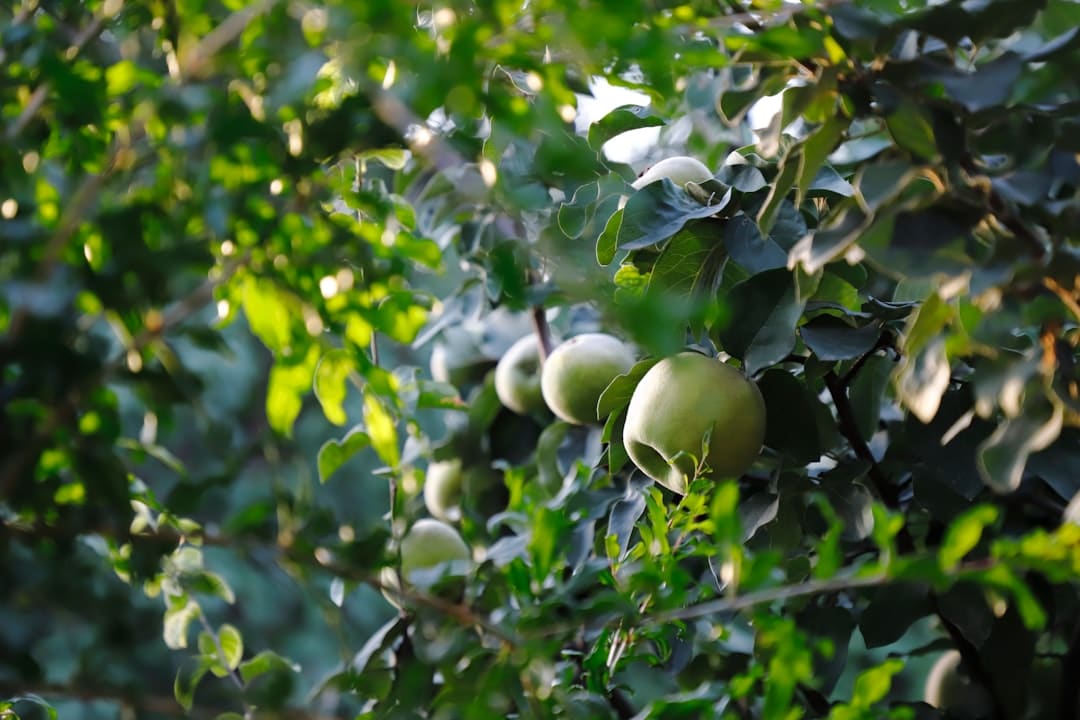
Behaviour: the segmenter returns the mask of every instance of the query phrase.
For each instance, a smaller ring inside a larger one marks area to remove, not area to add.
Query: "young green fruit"
[[[614,378],[627,372],[635,363],[635,355],[631,347],[617,338],[605,334],[591,333],[573,337],[557,347],[545,361],[541,374],[542,396],[547,405],[560,419],[573,424],[582,425],[599,422],[597,404],[600,396]]]
[[[425,475],[423,494],[426,507],[434,517],[446,522],[455,522],[461,519],[461,504],[464,487],[462,463],[459,459],[431,463]]]
[[[442,521],[431,519],[422,519],[415,522],[402,539],[400,547],[402,579],[408,584],[420,586],[431,586],[443,576],[466,575],[471,558],[471,550],[454,528]]]
[[[942,655],[934,665],[927,677],[924,693],[924,698],[927,703],[943,710],[948,710],[951,716],[970,718],[985,718],[992,714],[993,706],[992,699],[986,689],[971,680],[961,669],[962,655],[957,651],[953,650]]]
[[[638,189],[667,177],[677,186],[683,188],[688,182],[701,183],[714,178],[714,174],[704,164],[693,158],[685,156],[676,156],[662,160],[648,168],[643,174],[632,183],[633,188]]]
[[[528,335],[518,340],[503,356],[499,361],[495,372],[495,389],[501,403],[514,412],[523,415],[542,411],[546,409],[542,393],[540,373],[541,362],[538,342],[535,335]]]
[[[442,521],[424,518],[415,522],[402,539],[400,545],[400,576],[406,586],[426,590],[437,584],[453,578],[463,581],[471,566],[471,550],[454,528]],[[386,567],[380,572],[380,579],[383,585],[391,589],[399,589],[397,577],[392,568]],[[383,594],[391,604],[401,607],[397,597],[384,589]]]
[[[748,469],[759,453],[764,439],[766,419],[764,400],[756,385],[736,369],[716,359],[692,352],[685,352],[660,361],[643,376],[631,398],[626,415],[623,436],[624,445],[632,461],[650,477],[678,494],[685,494],[688,480],[695,474],[694,458],[701,458],[703,439],[711,432],[706,460],[710,476],[719,478],[740,476]]]

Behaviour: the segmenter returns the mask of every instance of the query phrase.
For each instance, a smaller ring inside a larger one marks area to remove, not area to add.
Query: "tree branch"
[[[551,353],[552,349],[552,342],[550,332],[550,328],[547,321],[545,311],[543,307],[538,305],[533,307],[531,313],[531,318],[537,342],[541,363],[545,362]]]
[[[837,412],[838,429],[847,440],[857,457],[869,463],[868,474],[882,500],[892,509],[897,509],[900,505],[899,490],[890,482],[881,469],[867,443],[861,436],[847,392],[846,388],[834,371],[830,370],[824,377],[825,382]]]

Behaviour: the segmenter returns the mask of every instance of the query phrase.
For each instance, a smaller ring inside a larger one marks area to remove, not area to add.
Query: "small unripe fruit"
[[[992,715],[993,706],[992,699],[986,689],[961,672],[962,655],[957,651],[953,650],[942,655],[928,674],[925,687],[924,698],[927,703],[958,717],[971,718],[984,718]]]
[[[461,502],[464,488],[462,463],[459,459],[447,460],[430,464],[425,475],[423,494],[426,507],[433,516],[446,522],[455,522],[461,519]]]
[[[711,478],[739,477],[750,467],[760,451],[764,438],[766,420],[764,400],[756,385],[738,370],[716,359],[693,352],[685,352],[660,361],[643,376],[632,396],[627,410],[623,435],[624,446],[633,462],[650,477],[677,493],[684,494],[696,470],[690,456],[700,461],[705,433],[711,433],[706,461]]]
[[[534,335],[528,335],[518,340],[499,361],[495,373],[495,389],[501,403],[514,412],[523,415],[546,410],[541,388],[539,343]]]
[[[683,188],[688,182],[701,183],[714,178],[713,173],[702,162],[687,156],[676,156],[659,161],[650,167],[638,178],[632,184],[633,188],[638,189],[667,177],[677,186]]]
[[[601,395],[614,378],[629,371],[636,361],[632,348],[620,340],[607,334],[591,333],[574,337],[557,347],[545,361],[541,375],[542,396],[547,405],[560,419],[573,424],[582,425],[600,422],[596,406]]]
[[[400,576],[406,587],[426,590],[449,579],[460,579],[455,595],[459,595],[471,564],[471,550],[454,528],[442,521],[424,518],[415,522],[402,539],[400,545]],[[387,589],[399,589],[397,576],[392,568],[386,567],[380,572],[380,581]],[[383,594],[394,605],[400,607],[398,600],[392,593],[384,589]]]

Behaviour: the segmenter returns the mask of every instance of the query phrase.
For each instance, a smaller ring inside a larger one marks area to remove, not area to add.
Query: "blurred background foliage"
[[[1077,492],[1078,130],[1080,5],[1070,0],[867,0],[807,2],[390,2],[26,0],[0,4],[0,598],[0,717],[373,717],[942,717],[921,699],[927,670],[944,650],[958,648],[975,683],[993,689],[992,718],[1073,717],[1080,657],[1075,579],[1080,567],[1080,534],[1061,516]],[[535,331],[560,338],[600,329],[626,337],[651,358],[692,346],[734,361],[759,382],[770,413],[763,456],[744,479],[698,480],[684,500],[661,492],[628,464],[616,430],[641,365],[607,395],[608,427],[580,428],[500,407],[489,372],[513,341]],[[428,463],[457,457],[479,472],[459,527],[481,563],[462,604],[429,599],[401,615],[380,595],[377,578],[408,523],[425,514],[421,488]],[[628,183],[655,159],[683,152],[706,162],[716,178],[684,189],[666,180],[632,193]],[[607,113],[589,103],[628,92],[629,102]]]

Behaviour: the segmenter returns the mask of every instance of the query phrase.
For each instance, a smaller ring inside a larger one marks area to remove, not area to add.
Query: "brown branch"
[[[544,308],[538,305],[532,308],[531,317],[533,327],[537,340],[538,349],[541,361],[541,364],[546,361],[552,350],[552,341],[549,327]]]
[[[241,35],[254,18],[269,11],[277,4],[278,0],[260,0],[235,11],[200,40],[196,46],[181,59],[181,77],[198,77],[206,71],[210,60],[227,45]]]
[[[396,588],[382,582],[375,573],[365,570],[360,570],[289,547],[275,545],[271,548],[277,555],[277,560],[286,560],[305,567],[319,569],[340,578],[366,584],[374,589],[387,593],[408,603],[432,609],[456,621],[466,627],[479,627],[511,646],[518,646],[523,643],[514,633],[499,626],[466,605],[449,602],[438,597],[407,588]],[[190,540],[199,544],[238,548],[244,545],[237,539],[209,533],[184,536],[171,527],[156,531],[135,533],[123,538],[142,543],[161,544],[166,547],[174,547],[182,541]],[[85,534],[38,523],[23,524],[0,522],[0,532],[18,536],[31,540],[42,537],[58,540],[73,540],[81,534]],[[108,530],[102,530],[95,533],[107,538],[115,535]]]
[[[380,87],[372,86],[367,91],[375,114],[382,122],[396,131],[410,142],[410,150],[439,171],[445,171],[465,164],[462,156],[435,133],[427,129],[426,122],[420,118],[394,94]],[[418,134],[417,130],[422,130],[424,134]]]
[[[837,412],[838,429],[847,440],[857,457],[869,463],[868,474],[882,500],[892,509],[897,509],[900,505],[898,489],[889,481],[882,470],[864,438],[860,434],[846,388],[834,371],[830,370],[824,377],[825,382]]]

